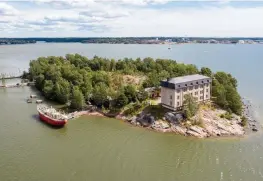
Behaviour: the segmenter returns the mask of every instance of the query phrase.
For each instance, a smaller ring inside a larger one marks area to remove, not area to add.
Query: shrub
[[[220,118],[231,120],[233,117],[231,113],[229,112],[224,113],[226,114],[222,114],[221,113]]]
[[[246,127],[247,125],[247,118],[243,116],[242,115],[241,122],[241,126]]]

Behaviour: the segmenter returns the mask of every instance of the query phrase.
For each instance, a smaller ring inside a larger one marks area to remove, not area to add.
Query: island
[[[124,120],[134,125],[162,132],[173,132],[188,136],[194,136],[202,138],[214,136],[241,136],[251,131],[258,131],[259,127],[251,114],[250,106],[247,101],[242,99],[237,90],[238,81],[231,74],[223,72],[217,72],[213,73],[209,68],[203,67],[199,70],[196,65],[179,63],[174,60],[166,59],[155,59],[151,58],[137,59],[126,58],[118,60],[99,57],[95,56],[92,58],[85,57],[78,54],[68,54],[64,57],[39,57],[38,59],[30,61],[30,67],[28,72],[24,73],[23,77],[35,82],[35,87],[43,94],[46,99],[52,100],[64,105],[69,109],[72,118],[83,114],[112,117]]]

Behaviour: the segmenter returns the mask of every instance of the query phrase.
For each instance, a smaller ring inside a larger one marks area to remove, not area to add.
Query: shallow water
[[[113,119],[93,117],[84,117],[70,121],[63,129],[53,129],[39,121],[36,112],[36,104],[27,104],[25,100],[33,91],[28,87],[22,88],[0,89],[0,144],[0,180],[8,180],[31,181],[40,180],[110,180],[114,181],[131,180],[147,181],[152,180],[161,181],[178,180],[182,181],[195,180],[205,181],[218,180],[263,180],[263,143],[261,132],[244,138],[201,139],[191,138],[169,134],[158,133],[129,125],[121,121]],[[154,57],[171,58],[203,66],[208,66],[216,70],[230,71],[239,81],[239,89],[242,95],[249,98],[259,107],[263,99],[261,94],[262,90],[261,80],[263,76],[260,70],[262,66],[261,60],[263,56],[262,45],[174,45],[170,51],[164,45],[100,45],[78,44],[39,44],[35,45],[24,45],[0,46],[0,71],[12,71],[16,66],[27,68],[28,60],[43,55],[62,55],[76,52],[92,56],[96,54],[100,56],[117,57],[144,57],[149,56]],[[260,108],[258,113],[262,112]]]

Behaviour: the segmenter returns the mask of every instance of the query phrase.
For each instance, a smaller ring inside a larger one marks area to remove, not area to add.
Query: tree
[[[148,92],[147,92],[143,89],[142,89],[137,92],[137,96],[136,96],[139,101],[142,102],[148,99],[149,97]]]
[[[117,98],[115,101],[115,107],[120,108],[125,107],[123,106],[127,105],[128,101],[128,99],[125,95],[124,93],[121,93]]]
[[[53,92],[54,85],[52,81],[50,80],[45,80],[44,82],[44,86],[43,90],[44,94],[48,99],[52,99],[54,95]]]
[[[226,86],[226,97],[228,104],[229,109],[234,113],[238,115],[241,115],[242,111],[242,103],[240,95],[238,94],[235,88],[230,86]]]
[[[71,102],[70,107],[74,109],[79,109],[83,108],[85,104],[85,100],[83,95],[82,93],[77,86],[74,86],[73,89],[71,98]]]
[[[136,89],[134,85],[128,85],[124,87],[124,93],[126,97],[127,97],[129,102],[135,102],[136,100]]]
[[[63,104],[68,103],[68,102],[70,98],[70,89],[71,89],[70,85],[68,81],[62,78],[61,78],[55,83],[54,92],[56,96],[57,97],[55,97],[57,101]]]
[[[92,93],[92,85],[91,81],[86,81],[81,87],[82,92],[86,100],[89,100]]]
[[[226,97],[226,92],[225,88],[222,84],[216,83],[215,84],[217,85],[213,86],[212,91],[213,91],[212,94],[215,98],[215,103],[221,107],[223,108],[227,108],[228,107],[228,103]]]
[[[187,119],[191,118],[192,117],[197,113],[198,109],[198,105],[196,101],[196,98],[190,95],[191,94],[187,94],[184,96],[183,109],[184,113]]]
[[[108,91],[108,87],[105,83],[101,82],[96,85],[94,87],[92,94],[92,99],[95,105],[100,106],[101,106],[107,101]]]
[[[202,67],[200,73],[203,75],[210,77],[212,77],[212,73],[211,69],[210,69],[206,67]]]

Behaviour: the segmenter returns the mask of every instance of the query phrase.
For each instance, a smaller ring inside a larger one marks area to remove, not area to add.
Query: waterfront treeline
[[[21,44],[41,42],[52,43],[94,43],[99,44],[103,43],[108,44],[155,44],[178,43],[205,43],[218,44],[216,43],[225,44],[248,43],[261,43],[263,42],[263,38],[249,38],[245,37],[235,38],[224,38],[202,37],[79,37],[57,38],[50,38],[44,37],[42,38],[0,38],[0,45],[3,44]]]
[[[101,107],[109,109],[120,109],[130,103],[140,103],[148,99],[148,94],[144,88],[153,87],[159,88],[161,80],[171,77],[181,76],[199,73],[213,78],[213,85],[212,92],[213,98],[216,104],[230,112],[241,114],[242,105],[240,96],[237,91],[237,80],[229,74],[222,72],[213,73],[209,68],[202,68],[199,70],[195,65],[178,63],[174,60],[166,59],[141,58],[134,59],[126,58],[118,60],[104,58],[96,56],[89,58],[76,54],[69,54],[64,57],[39,57],[38,59],[30,61],[30,65],[28,78],[36,81],[36,88],[40,90],[46,98],[56,101],[63,104],[67,104],[76,109],[82,109],[88,103]]]

